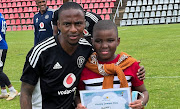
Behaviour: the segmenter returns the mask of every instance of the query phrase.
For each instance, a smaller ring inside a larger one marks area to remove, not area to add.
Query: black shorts
[[[4,71],[3,70],[3,69],[5,62],[7,51],[7,49],[0,49],[0,72]]]

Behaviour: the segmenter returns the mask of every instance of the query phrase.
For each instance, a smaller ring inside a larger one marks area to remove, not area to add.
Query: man
[[[51,37],[38,44],[30,50],[27,56],[22,75],[21,79],[22,83],[21,88],[21,95],[20,99],[21,109],[29,109],[33,108],[38,109],[75,109],[72,104],[75,90],[77,89],[78,82],[83,68],[86,61],[92,52],[92,47],[85,39],[81,39],[83,36],[83,31],[85,27],[85,17],[83,9],[79,4],[73,2],[69,2],[62,5],[59,10],[58,29],[62,31],[60,35]],[[36,94],[39,95],[41,96],[36,96]]]
[[[6,100],[11,100],[15,98],[18,94],[18,92],[19,91],[15,90],[6,74],[3,72],[3,68],[5,63],[6,56],[8,47],[7,43],[5,39],[6,29],[6,22],[2,14],[0,12],[0,80],[1,90],[0,99],[6,98]],[[7,93],[6,86],[9,88],[10,94]]]
[[[87,12],[85,11],[86,26],[84,30],[84,36],[88,42],[90,42],[91,44],[92,32],[93,28],[94,24],[95,24],[100,20],[102,20],[100,16],[98,14],[91,12]],[[60,34],[60,32],[57,27],[58,14],[58,10],[57,9],[54,13],[53,24],[53,33],[54,37],[56,35],[58,35],[58,31]],[[70,2],[72,2],[72,0],[63,0],[63,3]]]
[[[47,38],[52,36],[53,34],[53,29],[52,22],[53,14],[54,10],[47,7],[47,1],[45,0],[36,0],[36,3],[39,9],[39,11],[36,15],[35,13],[33,20],[34,26],[35,31],[34,32],[35,37],[34,38],[34,45],[35,45],[41,41]]]

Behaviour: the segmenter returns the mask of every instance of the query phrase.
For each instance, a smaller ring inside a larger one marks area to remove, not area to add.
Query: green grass
[[[141,65],[145,66],[146,71],[146,75],[145,84],[149,92],[150,98],[149,102],[146,109],[180,109],[180,95],[179,93],[180,89],[179,84],[180,86],[180,55],[179,57],[180,51],[180,24],[170,24],[168,25],[158,25],[138,26],[118,27],[120,38],[121,36],[121,41],[120,45],[117,50],[117,53],[120,53],[120,51],[124,51],[131,55],[135,58],[141,61]],[[13,32],[7,32],[7,40],[9,48],[5,65],[4,71],[8,76],[12,82],[12,83],[17,90],[20,91],[20,82],[18,82],[21,76],[23,67],[25,61],[25,57],[28,52],[33,45],[33,40],[34,38],[33,31],[17,31]],[[19,97],[17,97],[11,101],[7,101],[4,99],[0,100],[0,109],[20,109],[19,102]]]
[[[20,91],[20,87],[21,83],[19,82],[22,74],[22,70],[24,65],[26,55],[33,45],[34,34],[33,31],[15,31],[9,32],[9,30],[6,34],[6,38],[8,45],[8,50],[5,64],[4,71],[7,75],[15,88],[19,91]],[[15,100],[9,101],[4,100],[6,99],[0,99],[0,109],[20,109],[19,96],[14,99]]]

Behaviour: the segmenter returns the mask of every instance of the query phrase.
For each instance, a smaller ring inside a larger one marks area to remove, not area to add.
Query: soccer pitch
[[[167,25],[151,25],[120,27],[118,28],[119,34],[120,39],[121,37],[121,42],[117,50],[117,53],[120,53],[121,51],[125,52],[129,54],[138,60],[140,60],[142,65],[146,68],[146,76],[145,83],[146,87],[149,92],[150,99],[147,105],[146,109],[180,109],[180,93],[179,95],[180,87],[180,29],[180,24],[169,24]],[[9,32],[9,30],[6,34],[6,38],[8,45],[8,49],[5,66],[4,67],[4,72],[7,74],[13,85],[19,92],[21,83],[19,79],[20,79],[25,60],[26,55],[33,45],[34,35],[33,31],[15,31]],[[6,99],[0,99],[0,109],[20,109],[19,96],[14,99],[15,100],[9,101],[4,100]]]

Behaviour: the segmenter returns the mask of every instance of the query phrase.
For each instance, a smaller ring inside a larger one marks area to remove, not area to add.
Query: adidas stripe
[[[52,47],[58,44],[56,43],[54,37],[52,37],[46,40],[34,47],[33,52],[32,52],[30,57],[29,58],[30,65],[34,68],[36,65],[38,60],[41,53],[47,49]]]

